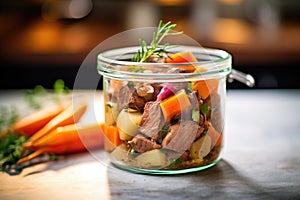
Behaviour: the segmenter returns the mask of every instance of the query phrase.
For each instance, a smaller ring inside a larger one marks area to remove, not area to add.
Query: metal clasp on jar
[[[228,82],[233,82],[233,80],[236,80],[247,85],[247,86],[252,87],[255,85],[255,81],[252,75],[243,73],[243,72],[233,69],[232,69],[230,74],[228,74],[227,78]]]

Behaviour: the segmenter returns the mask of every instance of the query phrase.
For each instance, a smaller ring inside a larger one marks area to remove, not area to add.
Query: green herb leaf
[[[169,167],[171,168],[175,166],[177,164],[182,164],[182,160],[179,158],[175,159],[177,158],[172,158],[171,160],[170,158],[170,163]]]
[[[200,116],[200,114],[198,110],[192,110],[192,120],[196,122],[199,122]]]
[[[134,85],[133,81],[130,81],[127,83],[128,87],[133,88],[134,86]]]
[[[15,164],[20,159],[22,155],[23,149],[22,145],[28,140],[28,139],[29,138],[23,135],[20,136],[15,134],[15,133],[10,132],[2,138],[1,137],[0,144],[0,166],[1,170],[5,170],[8,167]]]
[[[201,137],[206,135],[207,134],[207,130],[205,130],[201,133]]]
[[[27,90],[25,93],[25,100],[31,108],[36,109],[40,109],[42,106],[42,102],[41,98],[45,96],[47,93],[46,89],[42,86],[40,85],[38,85],[34,87],[35,88],[31,90]]]
[[[56,80],[53,86],[53,88],[55,93],[68,93],[69,91],[69,89],[66,85],[65,87],[65,82],[61,79],[57,79],[59,80]]]
[[[42,108],[45,101],[49,100],[48,95],[50,94],[47,89],[40,85],[38,85],[33,88],[35,89],[25,91],[24,98],[30,108],[37,110]],[[60,102],[61,98],[59,95],[62,94],[68,94],[69,92],[69,88],[67,87],[62,79],[58,79],[54,82],[53,87],[53,92],[56,94],[51,98],[56,102]]]
[[[112,108],[112,105],[109,103],[105,104],[108,106],[106,107]]]
[[[206,102],[202,104],[201,108],[201,112],[205,117],[207,115],[209,108],[208,109],[208,105]]]
[[[106,114],[107,113],[110,112],[111,108],[112,110],[112,105],[109,103],[107,103],[105,109]]]
[[[54,154],[49,154],[49,159],[53,161],[58,160],[58,155]]]
[[[0,106],[0,133],[2,133],[9,129],[10,126],[18,119],[19,115],[16,108],[14,107],[9,108],[4,106]],[[0,139],[1,138],[1,134],[0,135]]]
[[[158,55],[156,56],[161,57],[164,56],[162,55],[167,53],[167,48],[168,48],[172,47],[167,43],[161,46],[159,45],[166,36],[183,34],[181,33],[183,32],[170,32],[175,29],[176,25],[177,24],[171,24],[171,22],[170,21],[164,24],[161,19],[158,25],[157,32],[154,33],[153,36],[151,43],[148,45],[146,41],[141,39],[139,41],[141,48],[137,53],[132,59],[133,62],[145,62],[153,55]]]
[[[193,91],[193,83],[192,82],[188,82],[188,90]]]
[[[169,131],[169,125],[164,125],[161,130],[161,138],[164,138],[167,134]]]
[[[130,66],[128,69],[129,72],[143,72],[144,70],[144,68],[140,66]]]

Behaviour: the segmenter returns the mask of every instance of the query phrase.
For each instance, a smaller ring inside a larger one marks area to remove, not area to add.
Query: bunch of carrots
[[[101,147],[103,143],[102,129],[104,125],[100,124],[83,125],[79,123],[80,119],[86,111],[88,106],[86,102],[81,102],[79,106],[74,109],[72,102],[59,103],[36,111],[16,121],[11,127],[12,131],[20,135],[25,135],[30,138],[23,144],[23,152],[24,156],[19,159],[17,163],[18,165],[31,160],[43,154],[56,154],[56,155],[73,153],[85,151],[88,149]]]

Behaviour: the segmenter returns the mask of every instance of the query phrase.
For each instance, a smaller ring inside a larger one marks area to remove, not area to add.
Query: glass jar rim
[[[136,78],[147,78],[155,76],[158,79],[171,79],[180,77],[191,78],[195,78],[199,79],[199,75],[203,79],[213,78],[225,76],[231,72],[232,56],[227,52],[220,49],[206,48],[198,46],[191,46],[179,45],[174,47],[168,52],[175,53],[189,51],[195,56],[198,61],[194,62],[174,63],[133,62],[131,59],[141,47],[139,46],[134,46],[111,49],[99,53],[97,57],[97,66],[98,72],[102,75],[122,79],[129,76],[133,76]],[[179,67],[190,66],[192,65],[197,69],[204,68],[207,70],[197,70],[193,72],[179,73],[175,71],[169,70],[178,68]],[[159,71],[154,73],[150,70],[154,70]],[[135,70],[130,70],[133,66]]]

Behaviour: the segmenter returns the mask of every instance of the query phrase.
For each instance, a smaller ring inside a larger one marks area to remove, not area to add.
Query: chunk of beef
[[[174,137],[177,133],[180,127],[180,125],[179,124],[175,124],[175,125],[170,126],[170,130],[163,140],[162,143],[162,147],[166,147],[169,143]]]
[[[142,112],[146,101],[145,98],[138,95],[136,89],[134,88],[132,88],[127,85],[125,85],[120,89],[118,99],[118,110],[119,112],[123,109],[128,107],[134,109],[138,110],[141,112]]]
[[[145,98],[138,95],[137,92],[138,91],[134,91],[131,96],[128,103],[129,108],[135,109],[141,112],[143,112],[146,101],[146,99]]]
[[[203,99],[202,98],[200,94],[199,96],[199,94],[196,90],[195,93],[197,97],[199,106],[199,109],[201,107],[203,103]]]
[[[168,133],[172,134],[171,140],[168,142],[164,142],[163,140],[163,143],[167,143],[164,147],[165,149],[170,150],[168,154],[168,158],[179,158],[185,151],[189,149],[192,143],[193,142],[198,131],[198,127],[199,127],[196,122],[192,121],[184,121],[179,124],[178,130],[176,132],[177,127],[172,130]]]
[[[122,87],[119,92],[117,107],[119,112],[123,109],[126,108],[128,108],[128,104],[132,95],[135,91],[135,88],[132,88],[127,85],[126,85]]]
[[[154,63],[165,63],[166,61],[165,60],[167,55],[161,56],[155,55],[151,55],[147,60],[147,62]]]
[[[199,126],[198,131],[197,129],[197,133],[194,140],[197,140],[199,137],[200,139],[200,137],[205,129],[204,128],[204,127]]]
[[[161,145],[158,144],[154,141],[150,141],[152,140],[148,139],[142,135],[141,134],[137,134],[130,142],[129,140],[129,143],[135,151],[141,153],[151,150],[161,148]]]
[[[145,103],[144,111],[141,120],[139,131],[150,138],[154,138],[161,130],[165,123],[165,120],[160,106],[160,102],[152,101]]]
[[[191,109],[196,110],[198,111],[200,107],[196,92],[197,91],[194,91],[190,93],[189,92],[188,97],[189,98],[191,105]]]
[[[187,151],[186,151],[180,156],[180,160],[182,161],[186,161],[190,160],[190,153],[188,149]]]
[[[172,83],[175,88],[175,91],[178,91],[182,89],[187,89],[188,87],[188,82],[175,82],[177,83]]]
[[[224,120],[222,114],[222,105],[223,107],[221,100],[220,95],[216,93],[212,93],[207,99],[206,101],[210,108],[209,113],[208,111],[207,119],[210,120],[212,125],[220,132],[222,132],[224,128]]]

